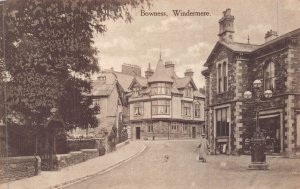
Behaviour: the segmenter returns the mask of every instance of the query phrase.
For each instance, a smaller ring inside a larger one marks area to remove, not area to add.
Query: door
[[[192,138],[196,138],[196,128],[194,127],[192,127]]]
[[[136,139],[139,140],[140,138],[140,127],[136,127]]]

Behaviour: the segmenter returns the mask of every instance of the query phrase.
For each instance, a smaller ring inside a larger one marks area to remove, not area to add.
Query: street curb
[[[142,144],[145,146],[142,149],[130,157],[126,159],[120,161],[115,164],[108,167],[95,173],[79,178],[74,179],[69,181],[63,182],[63,183],[48,187],[45,189],[57,189],[65,187],[69,185],[75,184],[76,183],[81,182],[88,179],[98,175],[100,175],[110,171],[111,170],[117,167],[118,167],[124,163],[125,163],[138,156],[145,151],[148,146],[146,144]]]

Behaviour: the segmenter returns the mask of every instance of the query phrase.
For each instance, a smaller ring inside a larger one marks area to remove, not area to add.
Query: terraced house
[[[219,39],[210,54],[205,64],[207,69],[202,72],[206,79],[206,126],[209,138],[215,153],[225,153],[229,154],[236,153],[247,150],[248,143],[255,130],[255,122],[254,107],[247,103],[243,95],[245,91],[253,91],[253,81],[260,80],[262,84],[259,93],[263,94],[263,91],[272,90],[272,98],[262,100],[266,101],[259,106],[259,128],[264,134],[266,138],[266,148],[268,153],[277,153],[292,157],[299,155],[300,143],[300,37],[300,28],[280,36],[274,31],[268,31],[265,36],[265,43],[258,45],[247,43],[239,43],[234,40],[234,17],[231,13],[230,8],[223,12],[223,16],[219,21],[220,28],[219,33]]]
[[[128,95],[128,99],[130,116],[130,127],[133,139],[146,139],[163,138],[167,139],[184,138],[196,138],[204,131],[204,101],[205,97],[200,93],[193,80],[193,71],[188,69],[185,73],[185,77],[179,78],[175,72],[175,64],[169,62],[163,63],[161,55],[154,72],[150,67],[145,72],[145,78],[141,77],[135,77],[130,85],[128,89],[131,91]]]

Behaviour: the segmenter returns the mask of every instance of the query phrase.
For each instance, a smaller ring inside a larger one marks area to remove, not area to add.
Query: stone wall
[[[80,138],[78,139],[68,139],[67,142],[68,150],[71,151],[78,151],[82,149],[97,149],[99,143],[103,143],[103,140],[105,139],[99,138],[94,138],[88,139],[84,138],[80,139]]]
[[[39,157],[27,156],[24,156],[20,157],[16,157],[0,158],[0,183],[3,183],[21,179],[34,176],[39,174],[41,170],[41,160]]]
[[[89,159],[91,159],[99,156],[98,150],[96,149],[83,149],[79,151],[74,151],[67,154],[59,154],[55,156],[55,170],[59,170],[63,168],[83,162]]]

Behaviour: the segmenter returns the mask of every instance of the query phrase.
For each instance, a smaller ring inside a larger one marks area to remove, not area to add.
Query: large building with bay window
[[[255,108],[252,103],[246,100],[243,95],[245,91],[253,91],[253,81],[260,80],[262,84],[259,93],[263,94],[264,91],[268,90],[272,91],[272,97],[268,99],[262,99],[265,103],[260,103],[259,110],[259,130],[264,133],[266,140],[266,147],[267,153],[276,153],[291,157],[299,156],[300,152],[300,46],[300,28],[280,36],[276,32],[271,30],[266,33],[265,38],[265,43],[258,45],[247,43],[239,43],[234,41],[234,29],[233,25],[234,19],[230,9],[223,12],[223,16],[219,21],[219,39],[210,54],[204,66],[208,67],[202,73],[206,79],[206,103],[205,107],[206,127],[209,140],[212,146],[212,151],[217,154],[220,153],[232,154],[249,151],[249,142],[256,128]]]
[[[189,69],[186,70],[185,77],[178,77],[175,72],[175,64],[168,62],[163,63],[161,56],[154,71],[149,67],[145,72],[145,78],[139,77],[135,77],[128,88],[131,92],[128,94],[128,98],[130,119],[130,135],[132,139],[151,139],[156,138],[167,139],[190,138],[194,138],[199,137],[204,130],[204,104],[205,96],[201,93],[200,93],[193,80],[193,71]]]

